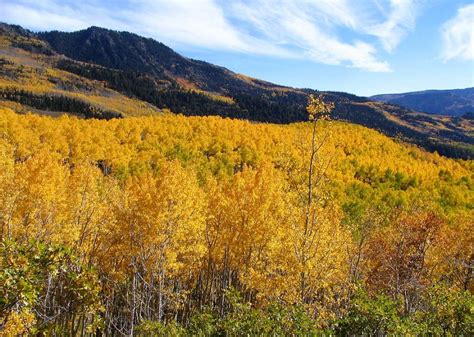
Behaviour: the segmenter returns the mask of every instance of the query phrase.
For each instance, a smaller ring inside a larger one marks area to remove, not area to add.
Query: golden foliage
[[[169,115],[111,120],[83,120],[67,116],[56,119],[34,115],[18,115],[7,109],[0,111],[0,237],[25,241],[31,238],[65,244],[75,250],[82,261],[97,268],[103,277],[102,286],[106,308],[127,307],[131,316],[162,320],[168,313],[187,315],[195,308],[210,303],[225,309],[225,291],[233,286],[243,292],[248,300],[259,306],[275,302],[302,305],[323,326],[340,314],[355,282],[364,282],[371,288],[395,296],[411,294],[437,280],[450,278],[453,289],[473,289],[464,266],[472,262],[472,207],[473,201],[472,162],[447,159],[389,139],[372,130],[339,122],[322,121],[284,126],[252,123],[215,117],[186,117]],[[317,150],[310,173],[308,162],[312,147]],[[310,113],[319,114],[321,101],[316,100]],[[416,297],[410,297],[410,305],[416,306]],[[325,137],[328,127],[333,131]]]

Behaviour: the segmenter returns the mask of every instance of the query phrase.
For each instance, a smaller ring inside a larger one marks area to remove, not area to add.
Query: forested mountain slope
[[[371,99],[383,102],[395,104],[414,110],[435,114],[455,116],[462,116],[469,113],[474,114],[474,88],[466,88],[464,89],[438,90],[431,90],[394,94],[383,94],[370,97]]]
[[[82,112],[83,116],[108,117],[155,113],[164,108],[187,115],[219,115],[224,117],[241,118],[261,122],[286,123],[307,120],[305,108],[309,94],[318,92],[313,90],[289,88],[250,78],[211,64],[182,57],[161,43],[129,33],[113,31],[95,27],[75,33],[54,32],[35,34],[16,26],[1,24],[2,44],[1,52],[2,82],[4,102],[16,101],[39,110],[52,110],[66,112]],[[332,118],[371,127],[387,135],[417,144],[429,150],[453,157],[470,158],[474,157],[473,120],[468,118],[454,118],[420,113],[344,93],[324,92],[325,100],[336,103]],[[72,102],[65,102],[57,95],[71,97],[89,102],[91,109]],[[30,93],[23,92],[18,95],[10,92],[12,87],[19,90],[36,92],[49,99],[30,98]],[[23,70],[20,77],[18,68]],[[102,111],[95,114],[94,109]]]
[[[62,59],[51,50],[49,46],[29,33],[18,28],[14,29],[9,26],[0,26],[0,49],[0,98],[2,105],[11,107],[19,112],[34,111],[55,115],[66,112],[86,117],[105,118],[114,118],[126,116],[158,113],[161,110],[148,103],[129,97],[109,88],[103,82],[88,79],[54,67],[55,63]]]

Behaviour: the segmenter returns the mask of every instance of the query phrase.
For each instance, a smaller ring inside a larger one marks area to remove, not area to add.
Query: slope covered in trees
[[[473,162],[448,159],[390,139],[379,133],[361,126],[312,118],[312,122],[287,125],[258,124],[215,117],[187,117],[169,114],[106,120],[20,115],[4,108],[0,113],[0,329],[7,334],[77,335],[103,332],[108,335],[309,335],[323,332],[341,335],[396,334],[472,335],[474,328],[472,317],[473,294]]]
[[[56,62],[58,57],[44,42],[26,34],[22,35],[17,32],[4,31],[5,27],[0,25],[0,85],[0,105],[13,108],[19,112],[32,111],[56,115],[62,113],[74,114],[88,118],[107,118],[128,116],[136,114],[143,115],[159,113],[160,109],[148,103],[127,96],[108,88],[101,82],[85,78],[53,67],[52,63]]]
[[[54,32],[35,34],[16,26],[0,24],[0,31],[2,35],[2,57],[8,62],[30,69],[34,74],[28,82],[19,84],[8,73],[2,76],[10,86],[24,87],[36,82],[36,76],[46,71],[55,75],[41,79],[48,90],[43,90],[44,101],[61,88],[61,95],[81,95],[81,99],[105,111],[129,115],[156,113],[158,109],[166,109],[187,115],[216,115],[262,122],[287,123],[307,120],[305,108],[309,94],[315,94],[316,90],[288,88],[248,77],[208,63],[185,58],[159,42],[130,33],[113,31],[96,27],[74,33]],[[325,92],[325,100],[335,103],[333,118],[370,127],[392,137],[396,137],[448,156],[459,158],[473,158],[474,154],[472,131],[472,119],[433,116],[429,114],[418,113],[395,106],[344,93]]]

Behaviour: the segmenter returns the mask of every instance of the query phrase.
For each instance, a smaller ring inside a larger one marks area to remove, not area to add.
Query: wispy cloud
[[[83,0],[79,2],[70,0],[3,0],[0,20],[24,25],[35,30],[45,30],[54,29],[72,31],[94,25],[121,30],[128,30],[151,37],[173,46],[186,45],[204,48],[274,56],[278,57],[306,59],[321,63],[348,66],[375,72],[390,71],[390,65],[380,56],[387,52],[392,52],[409,32],[414,28],[417,10],[416,0],[366,0],[362,1],[340,0],[238,0],[230,2],[222,0],[133,0],[103,1]]]
[[[412,0],[390,0],[390,9],[388,13],[381,6],[377,7],[383,12],[385,12],[386,19],[379,23],[370,24],[362,26],[361,28],[366,27],[365,31],[370,34],[378,37],[384,48],[390,52],[394,50],[405,36],[415,27],[416,18],[418,3]]]
[[[446,61],[453,59],[468,60],[474,60],[474,4],[470,4],[459,8],[456,16],[445,23],[442,27],[441,31],[442,33],[443,47],[441,55],[442,59]]]
[[[122,15],[127,21],[131,30],[159,39],[166,43],[177,43],[202,47],[211,49],[284,56],[289,56],[286,51],[266,42],[244,34],[227,19],[224,8],[214,1],[210,0],[179,1],[159,0],[134,0],[130,8],[123,10]]]
[[[351,42],[343,42],[335,31],[337,27],[355,28],[360,25],[357,18],[352,12],[346,1],[321,2],[295,1],[276,1],[260,0],[246,3],[240,2],[233,6],[232,11],[235,18],[245,23],[262,39],[284,48],[295,57],[299,57],[313,60],[319,62],[336,65],[343,64],[372,71],[389,71],[389,66],[387,62],[379,61],[376,56],[376,48],[371,44],[358,40]]]

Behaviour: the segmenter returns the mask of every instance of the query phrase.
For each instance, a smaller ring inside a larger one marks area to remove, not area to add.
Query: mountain
[[[18,26],[0,24],[0,92],[2,96],[2,104],[21,112],[31,109],[38,112],[78,113],[85,117],[110,118],[159,113],[166,109],[186,115],[213,115],[250,120],[256,122],[289,123],[307,120],[306,104],[310,94],[323,94],[325,100],[336,104],[332,118],[370,127],[388,135],[452,157],[474,158],[473,120],[468,116],[464,118],[431,115],[345,93],[292,88],[278,85],[239,74],[222,67],[184,57],[158,41],[126,32],[121,32],[95,27],[71,33],[54,31],[35,34]]]
[[[40,38],[48,42],[55,51],[64,55],[71,59],[125,72],[127,76],[133,77],[131,81],[138,77],[143,82],[139,90],[134,83],[131,94],[161,106],[168,106],[172,111],[187,114],[216,114],[259,121],[282,123],[305,120],[306,114],[305,107],[308,93],[292,88],[288,88],[234,73],[228,69],[205,62],[185,58],[159,42],[127,32],[118,32],[96,27],[91,27],[85,30],[69,33],[55,31],[39,34]],[[63,69],[85,76],[83,64],[79,65],[63,62],[59,66]],[[94,76],[107,81],[110,76],[106,74],[107,70],[96,68],[87,72],[96,72]],[[208,100],[213,100],[214,107],[210,107],[198,97],[193,97],[197,93],[204,94]],[[148,89],[153,86],[151,82],[157,83],[160,91],[159,97]],[[178,95],[177,100],[163,95],[173,96]],[[187,101],[193,102],[193,104],[182,104]]]
[[[431,90],[393,94],[382,94],[369,97],[374,100],[398,105],[410,109],[435,114],[455,116],[461,116],[467,113],[474,113],[474,87],[469,88],[444,90]]]

